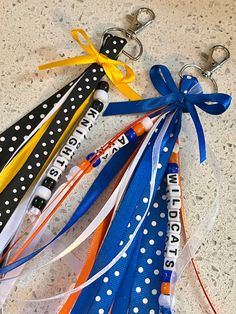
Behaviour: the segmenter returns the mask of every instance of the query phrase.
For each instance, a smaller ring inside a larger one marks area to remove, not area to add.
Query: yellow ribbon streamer
[[[108,57],[101,53],[99,53],[92,43],[87,34],[81,29],[75,29],[71,31],[72,37],[87,54],[88,55],[82,56],[78,56],[70,58],[63,60],[53,62],[39,66],[39,70],[47,69],[55,67],[68,66],[76,65],[89,64],[96,63],[102,66],[107,76],[120,92],[125,95],[128,99],[133,100],[139,100],[141,99],[140,95],[135,92],[128,84],[134,81],[135,75],[133,71],[126,63],[108,58]],[[84,39],[87,44],[83,44],[79,37],[80,34]],[[125,70],[125,76],[120,69],[119,71],[118,65]]]
[[[81,29],[75,29],[70,32],[73,38],[88,55],[83,56],[79,56],[46,64],[39,66],[40,70],[63,66],[69,66],[76,65],[97,63],[102,66],[107,76],[118,89],[127,97],[131,100],[138,100],[143,98],[137,93],[127,85],[135,80],[135,75],[132,69],[128,65],[123,62],[111,59],[103,54],[98,52],[90,40],[87,34]],[[37,132],[26,144],[4,169],[0,174],[0,194],[20,170],[30,155],[40,139],[52,121],[55,115],[53,115]],[[88,104],[88,97],[86,100],[77,111],[75,115],[50,155],[45,164],[45,168],[48,163],[52,158],[63,141],[69,133],[71,128]],[[83,44],[79,38],[81,34],[87,44]],[[118,66],[122,67],[125,71],[125,75],[119,70]]]

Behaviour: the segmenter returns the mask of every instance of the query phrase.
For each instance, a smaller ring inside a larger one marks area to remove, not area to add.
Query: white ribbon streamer
[[[142,218],[135,229],[130,239],[124,247],[112,260],[112,261],[92,277],[84,283],[76,288],[73,289],[61,294],[56,295],[52,297],[34,300],[24,300],[24,302],[43,302],[63,298],[75,292],[77,292],[88,286],[104,274],[117,263],[132,244],[136,235],[141,227],[144,221],[147,214],[152,200],[155,183],[155,178],[152,177],[156,175],[157,167],[159,160],[161,145],[162,141],[174,114],[171,114],[166,120],[154,144],[155,149],[153,149],[152,156],[152,171],[150,181],[150,191],[148,204],[144,214]],[[140,149],[144,150],[156,128],[159,122],[157,121],[149,132],[147,136]],[[135,163],[137,164],[137,157],[141,158],[137,154],[130,167],[131,169],[132,164]],[[44,264],[42,266],[32,271],[36,271],[40,269],[45,266]],[[30,274],[28,272],[23,275]],[[50,261],[47,265],[53,261]],[[10,278],[13,279],[14,277]]]

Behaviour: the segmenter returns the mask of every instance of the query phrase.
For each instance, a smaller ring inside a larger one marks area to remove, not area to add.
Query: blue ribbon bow
[[[195,126],[198,138],[200,157],[200,162],[203,162],[206,158],[206,147],[203,129],[195,106],[196,106],[207,113],[213,115],[217,115],[221,114],[227,110],[231,101],[231,96],[222,93],[204,94],[198,81],[194,76],[184,76],[181,81],[180,88],[177,87],[167,67],[163,65],[154,65],[150,71],[150,77],[153,84],[156,89],[162,96],[137,101],[119,102],[110,103],[105,112],[104,113],[105,116],[121,114],[125,114],[138,113],[156,110],[159,109],[158,114],[164,111],[174,111],[178,110],[180,115],[184,112],[190,114]]]

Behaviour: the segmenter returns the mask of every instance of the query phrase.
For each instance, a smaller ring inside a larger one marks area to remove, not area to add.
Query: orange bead
[[[169,282],[163,282],[161,286],[161,294],[168,295],[170,295],[171,292],[173,295],[173,291],[169,291],[171,290],[170,288],[171,286]],[[172,288],[173,290],[173,286],[172,284]]]
[[[85,160],[84,161],[83,160],[79,166],[80,169],[84,171],[84,173],[88,173],[92,171],[93,168],[90,162],[91,161]]]
[[[139,122],[133,126],[133,130],[134,130],[137,136],[140,136],[144,134],[145,133],[145,129],[142,123],[140,122]]]
[[[178,161],[178,154],[177,154],[173,152],[172,152],[171,156],[169,160],[169,163],[177,163]]]

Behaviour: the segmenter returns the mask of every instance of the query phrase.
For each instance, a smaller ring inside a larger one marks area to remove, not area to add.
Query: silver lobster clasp
[[[153,11],[151,9],[147,8],[140,8],[134,13],[130,15],[127,15],[128,20],[129,18],[130,24],[130,28],[126,31],[132,31],[130,32],[135,34],[135,35],[140,32],[153,22],[154,18],[155,20],[155,15]],[[143,17],[143,22],[142,19],[142,15]]]
[[[120,28],[118,27],[114,27],[107,29],[104,33],[104,34],[114,32],[119,32],[124,33],[126,37],[134,40],[137,44],[139,48],[139,53],[135,56],[131,55],[131,54],[124,50],[121,52],[131,59],[135,61],[137,61],[141,56],[143,52],[143,46],[141,42],[137,37],[136,34],[140,32],[153,22],[155,18],[155,14],[154,13],[151,9],[147,8],[141,8],[136,11],[136,12],[132,14],[127,16],[130,22],[130,27],[127,29]]]
[[[215,80],[212,76],[212,74],[226,62],[230,57],[230,53],[228,49],[225,46],[221,45],[214,45],[210,50],[209,54],[203,53],[202,54],[202,55],[207,62],[206,67],[203,68],[198,65],[194,64],[187,64],[183,66],[179,72],[179,75],[182,79],[184,71],[188,68],[195,68],[199,70],[204,77],[210,79],[214,87],[215,92],[219,91],[218,90],[217,84]],[[216,54],[220,55],[221,56],[216,56]],[[219,59],[219,61],[216,60]]]
[[[207,65],[205,69],[202,74],[207,77],[209,77],[219,68],[230,58],[230,53],[228,49],[224,46],[220,45],[215,45],[210,49],[210,53],[208,55],[204,53],[202,53],[202,55],[207,62]],[[218,61],[215,59],[214,54],[216,54],[218,51],[221,55],[220,60]]]

